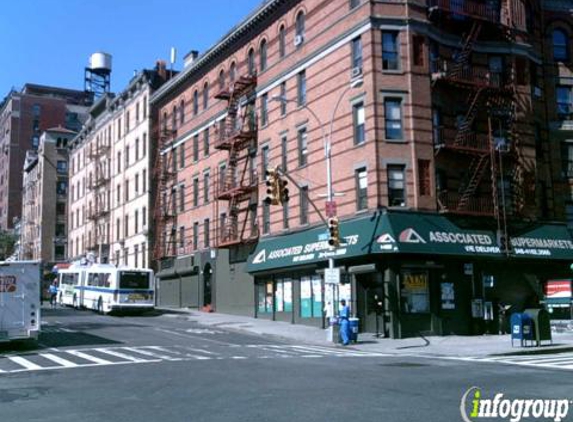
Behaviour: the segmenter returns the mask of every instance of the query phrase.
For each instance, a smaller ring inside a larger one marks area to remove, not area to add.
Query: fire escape
[[[173,163],[175,151],[171,148],[176,135],[175,130],[167,128],[167,118],[165,115],[162,122],[162,127],[155,130],[157,134],[158,146],[155,158],[154,173],[154,177],[157,184],[155,193],[154,208],[155,239],[154,246],[154,258],[157,262],[162,259],[173,258],[176,254],[176,213],[175,204],[171,197],[174,195],[173,189],[177,176],[173,167]]]
[[[94,202],[88,210],[87,215],[88,219],[93,222],[94,226],[95,235],[91,244],[88,244],[88,249],[98,249],[100,260],[105,256],[109,256],[109,232],[108,234],[110,208],[109,204],[110,180],[110,140],[106,141],[98,138],[90,149],[88,156],[94,167],[94,171],[88,180],[88,189],[92,190]]]
[[[258,183],[256,171],[252,171],[253,157],[257,150],[257,125],[255,109],[256,91],[256,76],[241,76],[227,88],[218,93],[215,98],[227,101],[227,114],[220,126],[215,148],[219,150],[228,151],[227,166],[216,178],[216,190],[217,208],[220,201],[226,201],[226,213],[224,218],[217,222],[217,247],[226,247],[255,240],[259,237],[256,222],[256,216],[258,197]],[[221,215],[217,209],[217,215]],[[248,229],[249,222],[251,227]]]
[[[442,86],[450,92],[462,92],[466,97],[465,114],[458,116],[456,128],[434,127],[436,157],[444,151],[449,151],[450,157],[467,162],[466,173],[460,182],[457,192],[438,192],[438,204],[441,212],[469,215],[494,216],[499,223],[501,219],[505,224],[506,210],[518,211],[521,189],[513,186],[523,182],[519,169],[521,165],[519,138],[515,133],[516,113],[515,59],[509,55],[501,59],[501,66],[489,64],[485,66],[472,63],[472,55],[475,43],[482,33],[499,34],[499,41],[515,42],[515,33],[511,19],[509,0],[501,0],[502,5],[489,1],[467,0],[428,0],[430,19],[441,23],[448,20],[454,25],[463,25],[464,30],[461,47],[450,61],[435,57],[432,64],[432,83],[433,87]],[[505,195],[499,196],[504,184],[501,180],[512,181],[512,204],[507,203]],[[479,116],[485,116],[487,120],[487,129],[477,131]],[[483,189],[489,172],[491,187]],[[503,176],[500,170],[502,161],[505,168]]]

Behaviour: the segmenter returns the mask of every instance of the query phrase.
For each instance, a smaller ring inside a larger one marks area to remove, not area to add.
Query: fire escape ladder
[[[469,168],[469,180],[463,191],[458,204],[458,210],[462,210],[466,209],[470,199],[475,192],[481,181],[487,168],[488,154],[482,154],[482,155],[475,157],[472,161]]]
[[[470,99],[471,103],[463,121],[459,126],[457,131],[456,136],[454,143],[455,146],[460,146],[464,145],[464,142],[472,132],[472,126],[478,112],[482,97],[481,94],[484,88],[480,88],[470,94]]]
[[[463,45],[461,51],[456,55],[455,59],[455,63],[451,73],[451,75],[454,79],[460,77],[463,70],[469,63],[469,59],[472,53],[475,42],[481,30],[482,25],[481,22],[474,20],[471,28],[469,33],[463,36]]]

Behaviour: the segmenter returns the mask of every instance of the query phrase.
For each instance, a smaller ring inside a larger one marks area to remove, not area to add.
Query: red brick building
[[[81,91],[30,84],[26,84],[20,92],[12,91],[0,104],[0,146],[2,153],[0,157],[0,229],[12,229],[15,218],[20,218],[22,210],[22,170],[27,150],[38,148],[41,133],[50,128],[61,126],[76,131],[80,129],[86,115],[87,107],[91,101],[91,95]]]
[[[563,185],[560,170],[560,150],[550,143],[547,113],[552,113],[551,80],[544,64],[553,45],[545,36],[540,1],[412,0],[362,1],[274,0],[264,4],[201,56],[190,55],[184,70],[153,96],[157,143],[156,180],[155,256],[159,266],[159,299],[165,306],[211,306],[223,312],[235,312],[300,323],[323,325],[325,304],[347,296],[365,331],[373,331],[378,309],[385,334],[400,338],[423,330],[442,334],[496,331],[497,308],[501,302],[523,307],[535,300],[545,279],[563,273],[573,248],[566,226],[540,222],[564,219]],[[332,183],[340,225],[341,247],[330,249],[324,223],[313,204],[324,213],[327,178],[324,141],[331,142]],[[290,200],[281,206],[265,206],[265,169],[276,166],[290,177]],[[331,290],[322,274],[328,257],[334,257],[344,284]],[[556,261],[547,275],[539,255]]]

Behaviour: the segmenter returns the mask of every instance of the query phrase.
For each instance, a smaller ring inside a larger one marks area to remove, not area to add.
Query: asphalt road
[[[573,398],[571,372],[556,369],[521,367],[491,362],[472,362],[407,355],[395,356],[361,352],[351,348],[327,348],[283,341],[210,327],[201,327],[188,315],[158,313],[146,316],[100,316],[87,311],[59,309],[44,312],[46,324],[37,347],[6,345],[0,347],[0,418],[1,422],[54,421],[161,421],[330,421],[460,421],[460,399],[471,386],[480,386],[484,398],[499,392],[510,398]],[[573,420],[572,411],[566,420]]]

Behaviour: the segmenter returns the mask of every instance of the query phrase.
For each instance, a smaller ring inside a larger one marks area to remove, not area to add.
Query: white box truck
[[[14,261],[12,262],[0,262],[0,342],[15,340],[37,339],[40,329],[40,293],[41,267],[38,261]]]

